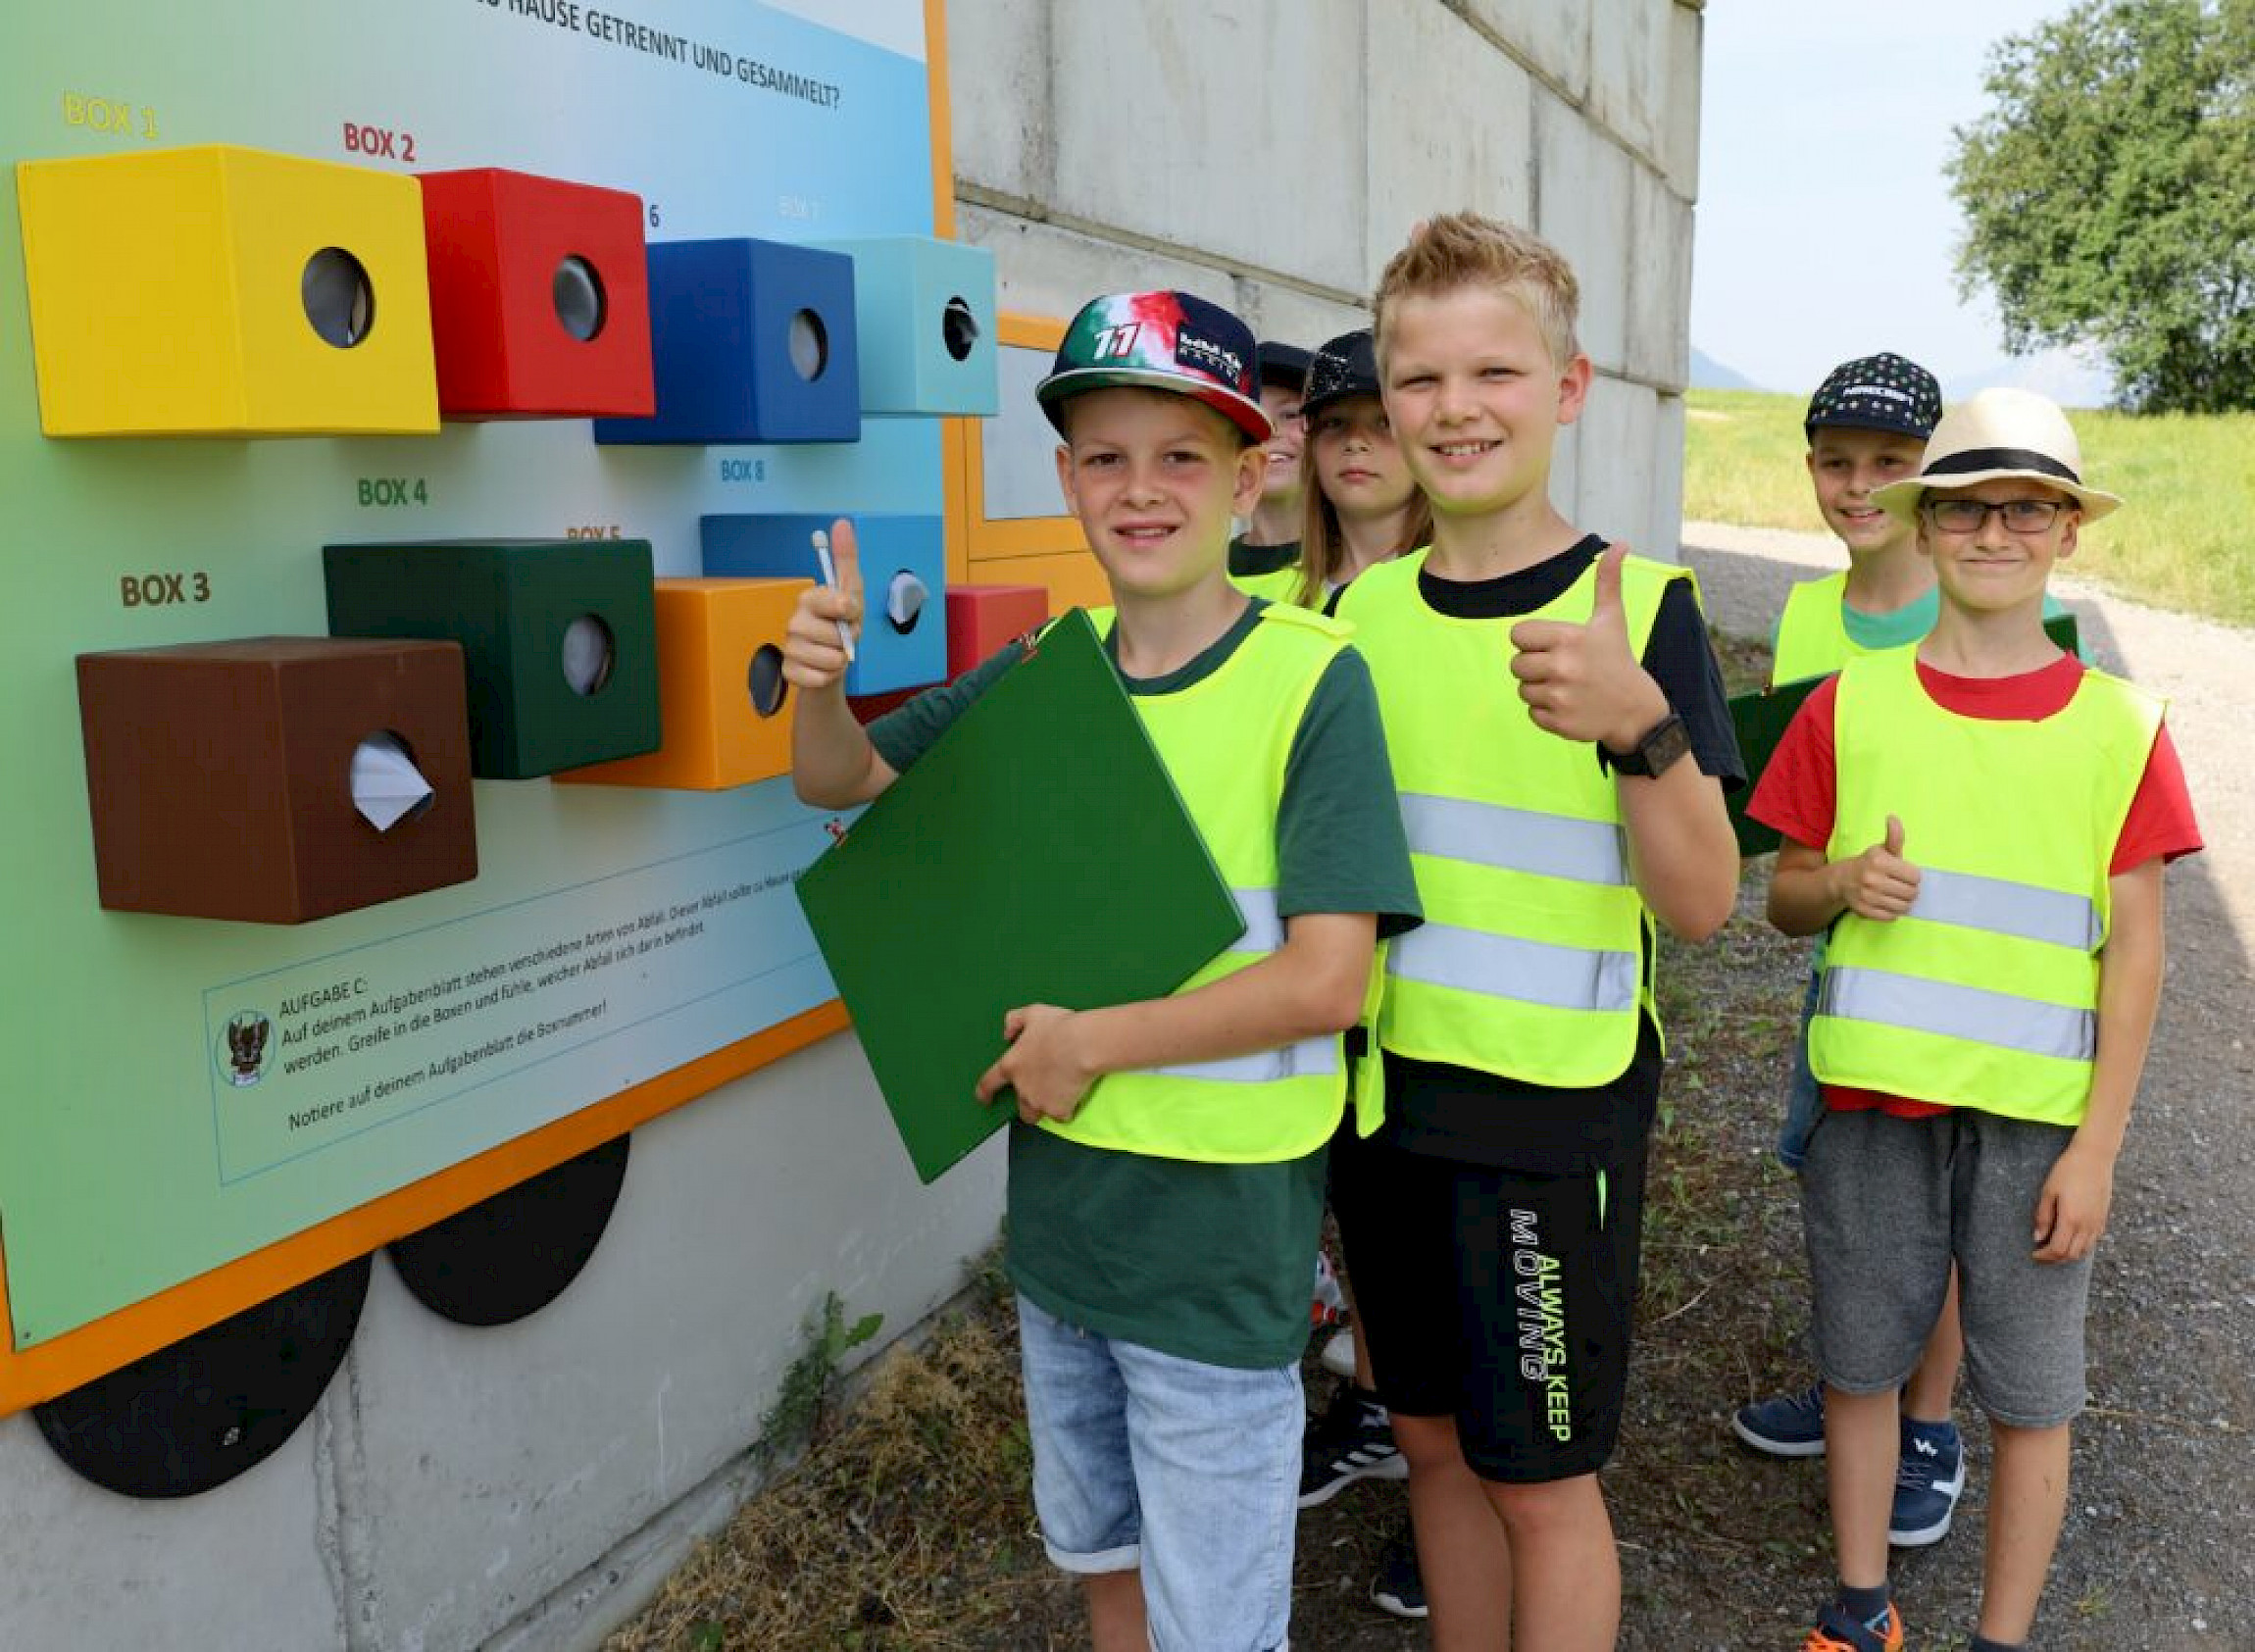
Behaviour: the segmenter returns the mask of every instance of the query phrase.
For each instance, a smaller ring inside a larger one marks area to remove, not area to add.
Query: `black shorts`
[[[1378,1394],[1390,1409],[1412,1417],[1453,1416],[1467,1462],[1480,1477],[1506,1483],[1542,1483],[1597,1471],[1613,1453],[1623,1408],[1640,1247],[1646,1146],[1640,1136],[1605,1170],[1551,1175],[1473,1166],[1366,1141],[1337,1144],[1331,1164],[1332,1196],[1357,1312],[1363,1316]]]

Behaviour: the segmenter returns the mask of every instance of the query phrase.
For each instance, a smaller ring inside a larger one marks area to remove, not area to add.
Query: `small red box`
[[[647,416],[655,411],[642,202],[635,194],[500,169],[421,174],[439,405],[444,418]]]
[[[983,661],[1008,642],[1045,624],[1049,617],[1048,590],[1038,585],[950,585],[946,591],[947,628],[947,671],[951,680]]]

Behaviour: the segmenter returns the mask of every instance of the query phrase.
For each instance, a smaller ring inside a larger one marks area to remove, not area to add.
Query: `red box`
[[[948,585],[946,592],[947,643],[947,672],[951,679],[977,665],[1010,641],[1043,625],[1050,618],[1048,591],[1040,585]]]
[[[500,169],[421,174],[439,405],[444,418],[650,416],[655,407],[642,202],[635,194]]]

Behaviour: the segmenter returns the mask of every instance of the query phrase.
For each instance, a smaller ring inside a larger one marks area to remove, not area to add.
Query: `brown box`
[[[470,879],[477,875],[464,669],[458,644],[419,640],[266,637],[79,655],[76,664],[100,900],[104,908],[269,923],[298,923]],[[396,738],[433,789],[426,807],[379,831],[355,806],[350,782],[354,753],[364,739],[383,732]]]

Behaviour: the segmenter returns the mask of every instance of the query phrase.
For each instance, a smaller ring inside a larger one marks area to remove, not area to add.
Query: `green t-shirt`
[[[1312,1273],[1324,1194],[1325,1152],[1272,1164],[1217,1165],[1096,1149],[1014,1122],[1010,1138],[1008,1265],[1015,1285],[1042,1308],[1067,1322],[1185,1359],[1258,1370],[1290,1364],[1306,1347]],[[1382,935],[1412,927],[1421,914],[1374,692],[1364,661],[1349,648],[1332,660],[1310,700],[1290,748],[1278,821],[1278,913],[1376,912]],[[873,723],[868,733],[885,762],[902,772],[1023,652],[1015,642],[955,682],[929,691]],[[1131,697],[1178,692],[1212,675],[1249,635],[1262,604],[1256,601],[1224,636],[1179,671],[1156,679],[1122,679]]]

